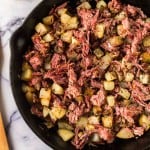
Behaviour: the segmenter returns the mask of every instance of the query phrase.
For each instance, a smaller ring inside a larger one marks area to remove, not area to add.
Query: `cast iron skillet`
[[[31,42],[31,36],[34,32],[34,27],[43,17],[47,15],[50,10],[54,5],[58,5],[66,1],[64,0],[43,0],[31,13],[27,18],[23,25],[14,33],[12,37],[10,42],[11,50],[10,71],[11,84],[13,95],[19,110],[23,117],[26,122],[38,137],[51,147],[55,149],[56,150],[75,150],[75,149],[70,143],[64,142],[60,138],[55,131],[55,129],[49,130],[44,127],[39,119],[31,114],[29,105],[25,99],[24,95],[21,90],[21,82],[19,77],[20,71],[21,73],[22,55],[24,54]],[[135,139],[127,140],[121,140],[117,139],[113,144],[110,144],[102,145],[98,147],[91,147],[87,146],[86,145],[85,150],[99,150],[97,149],[106,150],[140,150],[149,149],[150,147],[150,131],[146,133],[142,137],[136,140]],[[149,17],[150,15],[150,0],[123,0],[121,1],[127,3],[140,7]],[[69,2],[73,9],[75,8],[75,4],[76,0],[70,0]],[[91,1],[92,4],[94,4],[94,1]]]

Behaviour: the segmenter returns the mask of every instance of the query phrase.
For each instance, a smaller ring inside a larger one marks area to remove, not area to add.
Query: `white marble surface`
[[[41,0],[0,0],[0,40],[1,44],[0,49],[0,65],[1,69],[0,92],[0,110],[2,113],[3,118],[7,134],[10,147],[10,150],[51,150],[51,148],[50,148],[37,137],[26,124],[18,111],[17,107],[13,98],[10,85],[9,71],[10,51],[9,42],[12,34],[23,22],[25,18],[31,11]]]

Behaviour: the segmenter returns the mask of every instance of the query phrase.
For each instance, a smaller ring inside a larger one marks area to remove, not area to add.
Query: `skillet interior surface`
[[[31,41],[31,35],[32,35],[34,31],[34,27],[43,17],[47,15],[51,8],[56,5],[56,6],[66,1],[64,0],[45,0],[39,4],[31,13],[27,18],[23,25],[14,33],[11,39],[10,45],[11,47],[11,51],[10,72],[11,84],[13,95],[19,110],[21,113],[23,117],[26,122],[38,137],[44,141],[47,144],[53,148],[57,150],[75,150],[75,149],[70,143],[64,142],[60,138],[55,131],[55,128],[51,130],[46,129],[41,123],[41,120],[30,113],[30,109],[29,105],[25,99],[24,95],[21,90],[21,81],[19,77],[19,75],[21,71],[22,57],[25,52],[27,49],[28,45],[30,45]],[[106,150],[142,150],[147,149],[150,145],[150,131],[146,133],[142,137],[136,140],[135,139],[127,140],[119,140],[117,139],[113,144],[101,145],[98,147],[91,147],[87,146],[83,149],[90,150],[99,150],[97,149]],[[139,0],[141,1],[133,0],[125,0],[121,2],[123,2],[131,4],[140,7],[149,17],[150,15],[150,1],[148,0]],[[70,4],[73,8],[74,10],[75,6],[75,0],[70,0]],[[92,0],[91,3],[93,3]]]

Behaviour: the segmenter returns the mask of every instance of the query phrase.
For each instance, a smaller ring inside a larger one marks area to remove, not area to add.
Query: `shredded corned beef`
[[[132,105],[128,107],[116,107],[115,111],[116,109],[116,114],[117,116],[121,116],[127,120],[129,122],[133,124],[134,124],[134,118],[133,117],[141,113],[142,111],[142,107],[141,106],[135,107],[137,106],[132,106]]]
[[[37,50],[44,56],[46,55],[46,52],[47,54],[50,47],[49,43],[48,43],[43,40],[42,39],[40,35],[38,34],[36,34],[32,36],[32,41],[34,45],[34,48]]]
[[[78,106],[77,104],[73,103],[71,103],[68,108],[68,112],[67,116],[68,118],[70,123],[76,123],[80,116],[83,114],[84,110],[85,104],[82,104]]]
[[[90,49],[90,45],[89,41],[90,39],[89,38],[90,34],[90,30],[89,32],[88,30],[86,34],[84,31],[77,30],[79,31],[74,31],[74,35],[79,41],[80,42],[82,43],[82,54],[84,57],[88,55]]]
[[[89,135],[92,133],[86,132],[84,133],[79,137],[78,133],[79,135],[79,130],[81,129],[77,128],[75,130],[75,137],[72,142],[73,145],[78,149],[82,149],[86,143],[87,142],[88,142]]]
[[[37,69],[41,67],[43,63],[43,59],[40,55],[40,54],[37,53],[31,57],[29,61],[29,62],[34,70],[39,70]]]
[[[120,2],[116,0],[113,0],[108,3],[108,7],[113,13],[117,13],[121,11],[122,7]]]
[[[57,54],[54,54],[51,60],[51,67],[53,68],[57,68],[57,67],[60,63],[61,59],[61,55],[60,55],[56,53]]]
[[[118,134],[125,130],[128,134],[133,134],[132,137],[140,137],[149,129],[150,125],[150,48],[150,23],[146,15],[138,8],[134,6],[123,4],[118,0],[112,0],[107,4],[103,1],[96,0],[97,6],[91,5],[89,1],[78,2],[79,7],[73,11],[67,2],[51,10],[46,18],[35,28],[36,32],[32,35],[32,44],[23,56],[21,79],[23,82],[22,89],[31,106],[31,113],[42,119],[45,125],[51,124],[58,127],[58,133],[62,139],[67,138],[67,135],[61,135],[60,131],[62,127],[74,136],[69,139],[76,149],[82,149],[86,144],[95,145],[107,143],[112,143],[117,137],[123,139],[130,138],[125,135]],[[104,6],[99,6],[100,3]]]
[[[91,29],[94,30],[96,23],[98,19],[99,14],[99,10],[93,10],[83,9],[79,9],[78,12],[78,16],[81,17],[81,23],[84,29],[87,30],[87,31]]]
[[[136,136],[140,136],[144,134],[144,128],[142,127],[137,127],[133,128],[133,131]]]
[[[114,136],[111,130],[111,129],[106,128],[100,125],[96,125],[95,129],[96,127],[95,131],[97,131],[99,133],[100,137],[101,138],[108,142],[108,143],[112,143],[113,139],[114,141]]]
[[[90,99],[92,105],[96,106],[100,106],[105,103],[105,99],[106,97],[105,96],[105,92],[103,87],[101,86],[100,90],[98,91],[96,95],[92,95],[92,97]]]

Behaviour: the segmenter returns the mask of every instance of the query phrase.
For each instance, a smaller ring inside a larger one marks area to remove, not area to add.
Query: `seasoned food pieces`
[[[64,142],[69,141],[78,149],[83,149],[85,144],[94,145],[108,143],[112,143],[117,138],[126,139],[137,138],[143,135],[150,127],[150,37],[150,23],[149,19],[139,8],[129,5],[121,4],[119,0],[111,0],[108,4],[103,0],[96,0],[95,4],[85,0],[77,3],[76,11],[72,9],[67,2],[51,10],[35,27],[35,33],[31,36],[32,44],[23,56],[22,68],[20,78],[22,81],[22,90],[31,108],[31,113],[40,118],[48,129],[55,127],[57,133]]]

